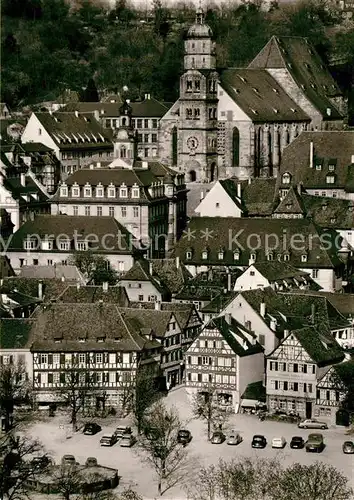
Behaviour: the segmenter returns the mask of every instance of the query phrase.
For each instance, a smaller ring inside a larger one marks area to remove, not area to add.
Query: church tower
[[[206,24],[203,10],[199,8],[196,14],[195,22],[189,29],[185,40],[184,73],[181,77],[180,82],[178,133],[178,152],[177,167],[186,174],[186,182],[209,182],[218,179],[217,140],[217,81],[215,45],[211,28]]]
[[[119,127],[117,130],[114,140],[114,157],[122,159],[128,163],[132,163],[136,159],[137,147],[137,139],[136,134],[132,125],[132,108],[128,100],[125,100],[119,110]]]

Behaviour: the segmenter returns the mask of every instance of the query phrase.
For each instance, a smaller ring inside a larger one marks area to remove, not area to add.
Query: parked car
[[[120,441],[120,446],[123,447],[131,447],[136,443],[137,439],[131,434],[124,434]]]
[[[276,437],[272,439],[272,448],[284,448],[286,445],[286,441],[284,437]]]
[[[254,435],[252,441],[252,445],[251,443],[252,448],[265,448],[267,445],[267,441],[265,437],[261,435]]]
[[[350,441],[345,441],[342,447],[344,455],[345,454],[354,454],[354,442]]]
[[[328,425],[324,422],[319,421],[315,419],[308,419],[301,421],[298,425],[299,428],[308,429],[306,428],[315,429],[328,429]]]
[[[64,455],[61,460],[61,464],[64,465],[78,465],[78,463],[73,455]]]
[[[299,436],[293,436],[290,443],[290,448],[295,449],[300,449],[304,448],[305,444],[305,442],[303,438]]]
[[[179,443],[185,445],[191,442],[192,438],[191,432],[187,430],[179,430],[177,437],[178,444]]]
[[[49,457],[45,455],[41,456],[35,457],[31,460],[31,465],[36,468],[40,469],[44,469],[53,464],[53,460]]]
[[[83,433],[86,435],[94,435],[101,431],[101,426],[96,423],[91,422],[85,424]]]
[[[238,432],[234,432],[234,430],[229,436],[227,442],[228,445],[237,445],[243,441],[241,440],[243,440],[241,436]]]
[[[103,446],[113,446],[118,441],[118,437],[115,432],[114,433],[108,434],[103,435],[100,440],[100,445]]]
[[[122,438],[124,435],[128,435],[132,433],[131,427],[125,426],[119,426],[118,428],[117,426],[115,433],[118,439]]]
[[[306,452],[315,452],[319,453],[323,451],[324,447],[324,439],[322,434],[318,433],[313,433],[315,434],[309,434],[308,439],[305,446]]]
[[[218,431],[214,432],[211,439],[211,443],[214,444],[221,444],[225,441],[226,437],[223,433],[222,431]]]

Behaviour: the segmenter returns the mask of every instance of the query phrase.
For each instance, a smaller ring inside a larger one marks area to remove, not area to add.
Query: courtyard
[[[292,436],[298,435],[306,439],[311,431],[299,429],[293,424],[270,421],[260,421],[256,416],[242,415],[232,415],[223,430],[227,434],[234,430],[241,434],[243,442],[237,446],[229,446],[225,443],[218,445],[213,445],[207,441],[206,425],[204,421],[193,419],[187,396],[183,387],[170,392],[164,401],[167,407],[175,406],[185,427],[191,431],[193,438],[188,448],[192,472],[197,472],[199,467],[215,464],[221,459],[228,460],[241,456],[271,458],[277,457],[286,466],[296,462],[308,465],[318,460],[334,466],[349,478],[351,484],[354,488],[354,455],[343,455],[342,444],[348,437],[345,429],[333,428],[323,431],[326,447],[321,454],[310,454],[303,450],[289,449],[289,443]],[[81,431],[72,435],[68,416],[60,413],[55,417],[32,425],[29,431],[32,437],[40,439],[46,450],[58,464],[63,454],[72,454],[80,464],[84,464],[88,457],[95,457],[100,465],[116,468],[121,479],[117,490],[118,492],[130,487],[142,495],[145,500],[157,499],[157,485],[153,470],[143,461],[136,446],[132,448],[121,448],[118,443],[111,447],[101,447],[99,441],[103,434],[114,430],[120,423],[129,424],[129,418],[124,420],[112,417],[106,420],[92,419],[102,425],[102,431],[94,436],[86,436]],[[191,482],[189,477],[184,485],[180,484],[165,493],[162,497],[169,500],[184,500],[188,498],[186,490]],[[253,434],[263,434],[269,443],[265,449],[255,450],[250,447]],[[282,436],[286,439],[287,445],[283,450],[271,449],[271,438]]]

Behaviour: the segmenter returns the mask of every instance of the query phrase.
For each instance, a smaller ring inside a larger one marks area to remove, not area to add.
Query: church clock
[[[187,146],[191,151],[195,151],[198,147],[199,143],[197,138],[193,136],[187,139]]]

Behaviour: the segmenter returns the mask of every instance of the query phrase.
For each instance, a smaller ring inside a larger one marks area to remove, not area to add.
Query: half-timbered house
[[[257,382],[263,380],[264,366],[264,356],[263,347],[258,343],[255,335],[235,320],[229,315],[214,318],[206,325],[197,338],[186,352],[186,389],[189,395],[200,394],[207,391],[212,387],[218,404],[226,409],[237,412],[239,408],[241,397],[248,385],[253,382]]]
[[[267,404],[271,411],[281,410],[287,412],[294,411],[302,417],[310,418],[315,416],[317,383],[330,366],[343,361],[344,354],[340,346],[333,337],[328,329],[319,325],[315,327],[310,326],[291,331],[274,351],[267,356],[266,363],[266,384]]]
[[[33,342],[31,348],[33,359],[33,372],[34,388],[39,404],[62,400],[60,394],[66,383],[65,373],[69,370],[77,371],[79,383],[86,384],[90,378],[90,393],[96,405],[103,403],[116,407],[120,405],[123,393],[134,384],[136,372],[142,364],[151,363],[158,365],[161,345],[154,337],[153,331],[146,332],[128,318],[116,304],[101,302],[97,303],[76,303],[74,308],[71,303],[58,303],[45,305],[34,313],[35,322]]]

